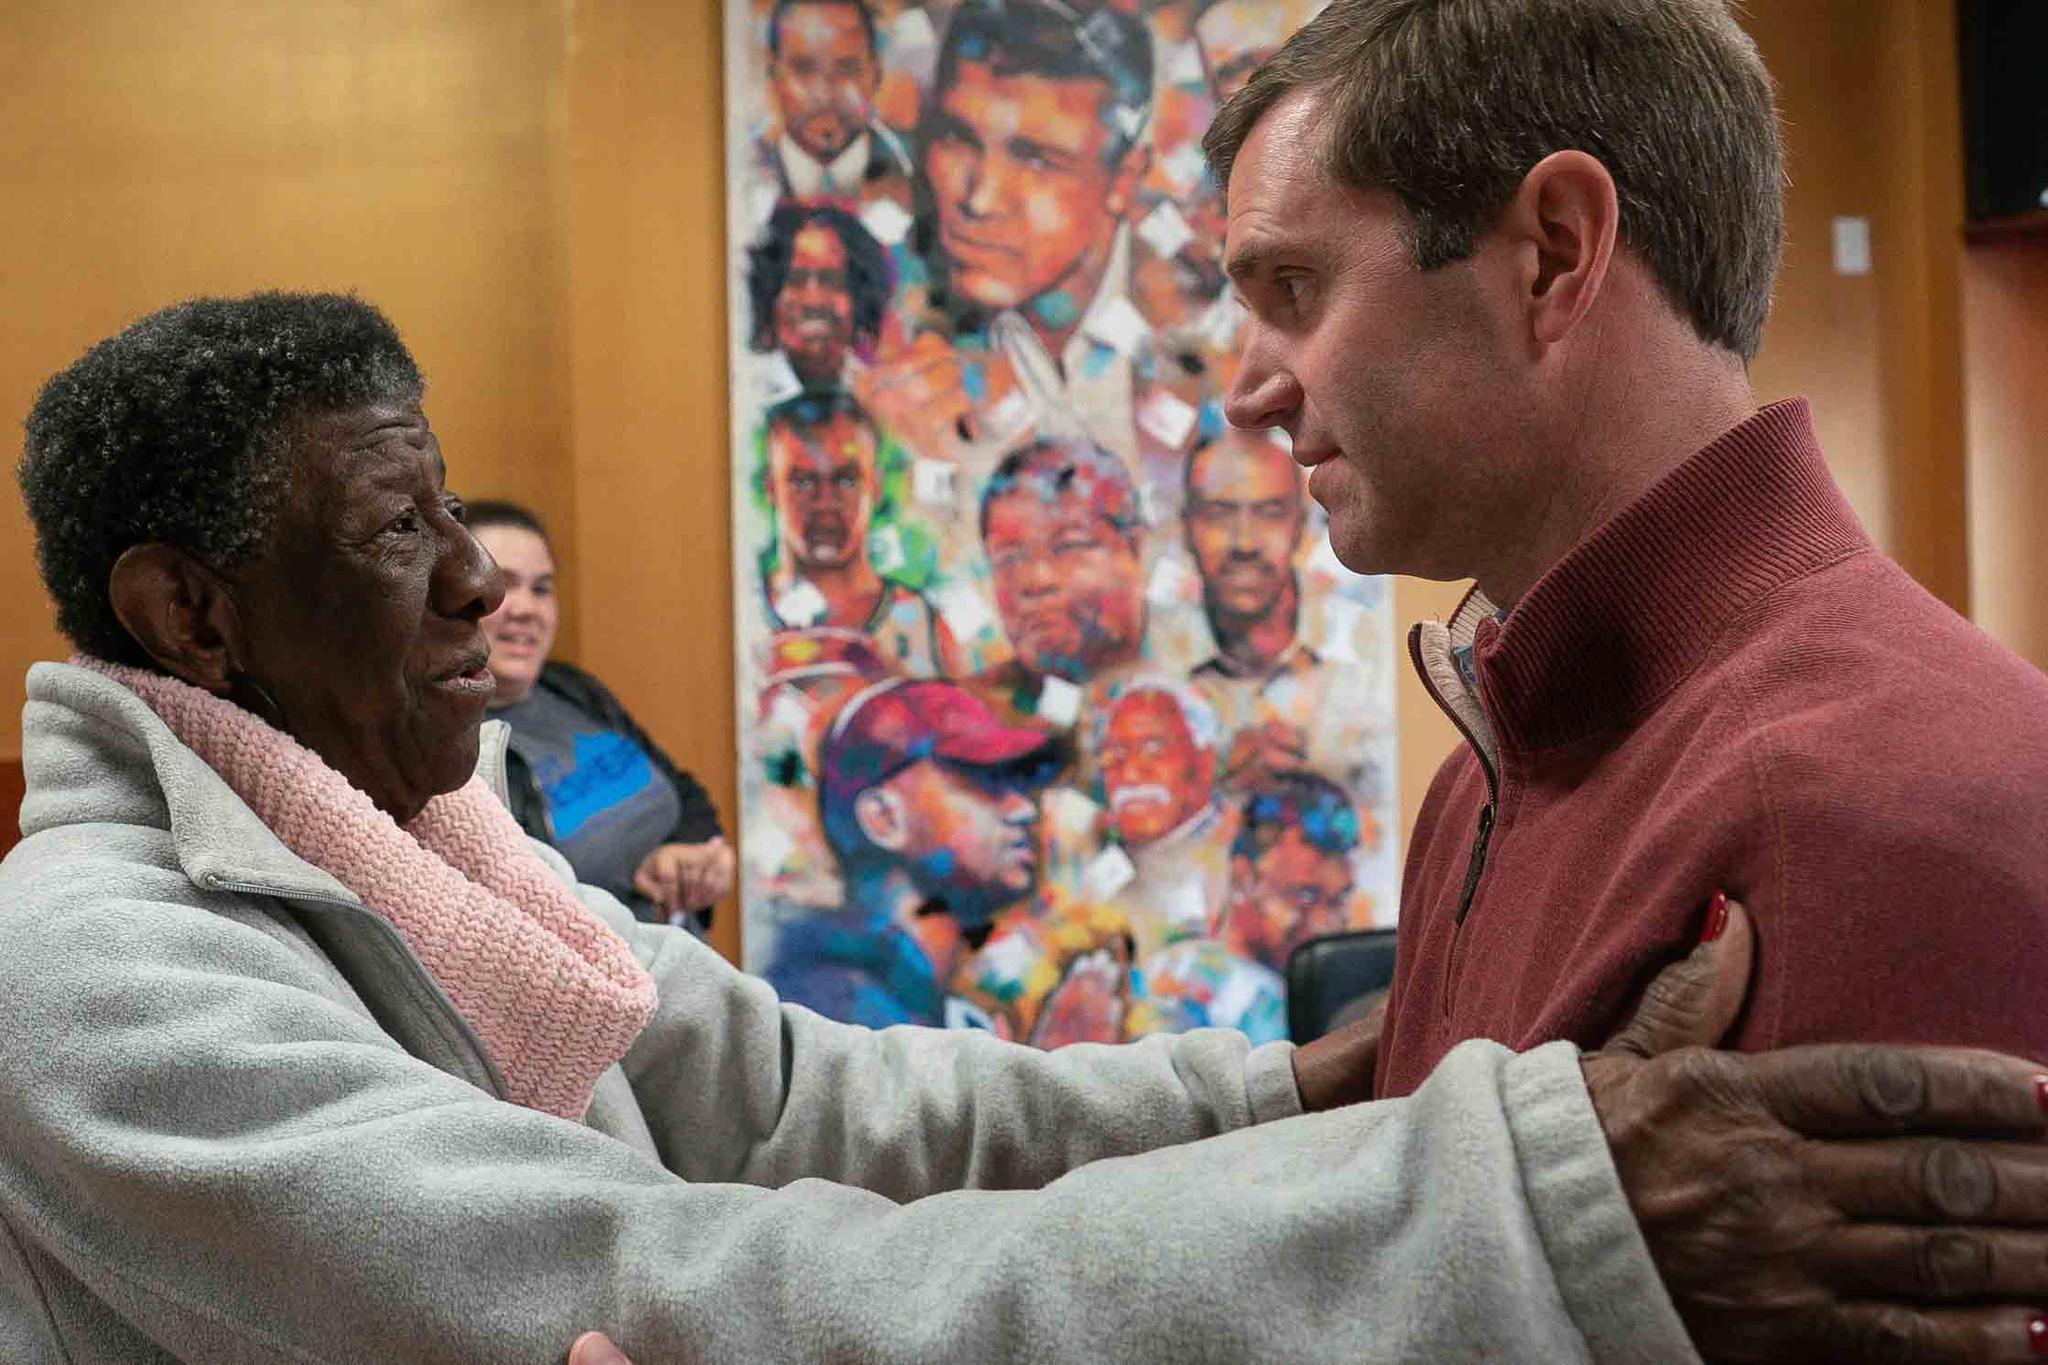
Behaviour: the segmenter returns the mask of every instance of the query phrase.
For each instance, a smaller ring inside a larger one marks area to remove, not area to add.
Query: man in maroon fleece
[[[1803,400],[1758,409],[1745,374],[1763,328],[1781,241],[1780,148],[1767,74],[1721,0],[1335,0],[1223,109],[1205,144],[1228,195],[1226,267],[1249,311],[1228,412],[1235,424],[1286,428],[1341,559],[1354,570],[1478,581],[1452,623],[1417,627],[1414,663],[1467,740],[1430,786],[1406,867],[1398,965],[1375,1078],[1381,1096],[1409,1093],[1456,1042],[1483,1035],[1521,1049],[1552,1038],[1596,1042],[1659,963],[1699,934],[1717,888],[1753,909],[1760,940],[1757,985],[1736,1040],[1748,1049],[1827,1040],[1942,1041],[2048,1058],[2048,1016],[2035,993],[2048,970],[2048,680],[1936,601],[1875,549],[1831,480]]]

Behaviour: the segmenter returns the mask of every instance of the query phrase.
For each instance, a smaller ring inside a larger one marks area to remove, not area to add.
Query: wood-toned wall
[[[721,23],[717,0],[308,0],[285,7],[249,0],[98,0],[94,5],[11,5],[0,57],[0,257],[10,261],[10,307],[0,319],[0,410],[16,423],[43,377],[138,313],[189,294],[275,286],[356,288],[391,311],[430,371],[430,409],[460,490],[532,501],[551,517],[565,564],[565,653],[599,672],[731,813],[735,771],[725,320]],[[1974,571],[1965,511],[1988,528],[1974,567],[1978,591],[2048,511],[2048,489],[2021,456],[2039,443],[1973,384],[1969,436],[2006,428],[2001,480],[1965,487],[1960,172],[1956,154],[1952,6],[1945,0],[1752,0],[1747,21],[1780,84],[1787,121],[1790,239],[1774,317],[1754,375],[1762,396],[1812,395],[1836,473],[1879,540],[1942,597],[1967,610]],[[13,715],[28,661],[58,654],[15,497],[0,497],[0,706]],[[1404,832],[1453,731],[1400,669]],[[2004,595],[1984,623],[2041,658],[2048,641],[2048,592]],[[1858,278],[1833,273],[1828,226],[1836,214],[1872,218],[1876,271]],[[1401,582],[1395,600],[1402,620],[1450,609],[1457,586]],[[2012,327],[2048,329],[2042,295],[1996,286]],[[0,759],[15,752],[13,724],[0,727]],[[718,940],[736,950],[736,927],[727,913]],[[1983,510],[1994,486],[2003,532]]]

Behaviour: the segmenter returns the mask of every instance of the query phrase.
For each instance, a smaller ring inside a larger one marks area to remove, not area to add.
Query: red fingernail
[[[1709,943],[1716,941],[1725,931],[1728,921],[1728,900],[1724,891],[1716,890],[1711,897],[1706,914],[1700,942]]]
[[[2028,1322],[2027,1329],[2028,1341],[2034,1355],[2038,1357],[2048,1357],[2048,1316],[2036,1316]]]

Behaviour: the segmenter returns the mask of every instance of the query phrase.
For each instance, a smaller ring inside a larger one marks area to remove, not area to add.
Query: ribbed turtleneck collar
[[[1872,545],[1826,469],[1805,399],[1791,399],[1765,408],[1693,456],[1554,564],[1503,620],[1483,619],[1475,627],[1473,658],[1485,707],[1504,752],[1547,748],[1635,722],[1699,665],[1731,620],[1787,582]]]

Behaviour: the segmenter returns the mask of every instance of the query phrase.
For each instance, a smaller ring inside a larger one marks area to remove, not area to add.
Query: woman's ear
[[[222,580],[186,550],[166,543],[152,542],[132,546],[120,555],[109,575],[108,593],[116,617],[157,667],[169,674],[220,696],[229,693],[239,644],[239,616]]]

